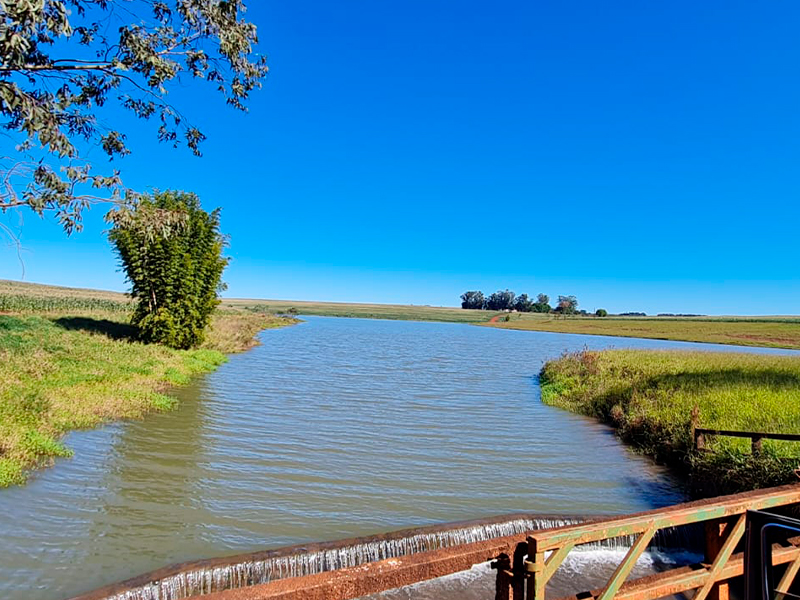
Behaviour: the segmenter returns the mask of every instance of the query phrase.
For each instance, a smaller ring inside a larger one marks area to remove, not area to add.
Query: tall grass
[[[30,313],[53,312],[78,312],[93,311],[116,312],[122,313],[131,311],[134,305],[130,302],[98,298],[56,297],[35,296],[19,294],[0,294],[0,312]]]
[[[690,431],[692,410],[696,405],[700,412],[700,426],[705,428],[782,433],[800,433],[800,357],[698,352],[609,350],[600,352],[585,351],[566,355],[545,365],[541,373],[542,399],[544,403],[595,417],[614,426],[623,439],[659,461],[681,468],[688,473],[700,495],[739,491],[797,481],[793,471],[800,465],[800,443],[764,440],[764,451],[760,457],[751,456],[749,440],[719,436],[709,440],[709,452],[695,452]]]

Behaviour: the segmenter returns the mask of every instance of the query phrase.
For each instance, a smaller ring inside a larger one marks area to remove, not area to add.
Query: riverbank
[[[800,433],[800,357],[750,354],[671,351],[607,350],[599,352],[585,351],[568,354],[545,364],[540,377],[543,403],[601,419],[615,428],[623,440],[660,462],[679,469],[688,475],[697,495],[713,495],[779,485],[798,481],[793,471],[800,465],[800,443],[764,440],[761,457],[751,455],[749,440],[721,437],[709,439],[707,452],[695,452],[691,433],[692,411],[696,405],[699,409],[699,425],[704,428],[777,433]]]
[[[517,330],[643,338],[774,348],[800,349],[800,318],[796,317],[595,317],[578,317],[560,318],[553,315],[537,315],[526,313],[511,313],[507,322],[504,318],[486,324],[494,327]]]
[[[403,305],[224,298],[221,307],[236,311],[397,320],[463,323],[518,330],[698,342],[793,349],[800,349],[800,316],[653,317],[616,317],[572,316],[565,318],[550,314],[528,313],[514,313],[419,305]],[[125,294],[96,290],[41,285],[0,280],[0,312],[30,308],[37,310],[48,309],[55,303],[66,306],[116,311],[130,311],[130,300]]]
[[[800,317],[791,316],[737,317],[617,317],[571,316],[566,318],[550,314],[530,313],[512,313],[444,307],[312,302],[294,302],[275,300],[224,299],[222,304],[233,308],[266,310],[270,312],[294,312],[311,315],[402,320],[457,322],[515,330],[668,340],[793,349],[800,349]]]
[[[56,298],[50,306],[53,310],[43,312],[40,304],[32,302],[39,310],[0,315],[0,487],[23,483],[30,469],[47,465],[56,457],[70,456],[72,452],[59,440],[63,434],[74,429],[90,428],[111,420],[140,418],[149,412],[169,410],[176,401],[165,393],[170,386],[186,384],[193,375],[213,370],[226,361],[226,353],[243,351],[255,344],[254,335],[264,329],[287,325],[295,320],[254,313],[223,311],[215,315],[206,343],[200,349],[184,351],[134,342],[127,311],[108,305],[105,310],[65,310]]]

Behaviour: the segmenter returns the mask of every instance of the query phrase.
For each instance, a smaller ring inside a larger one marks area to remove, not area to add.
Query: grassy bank
[[[700,407],[700,427],[727,430],[800,433],[800,357],[696,352],[657,351],[582,351],[547,363],[541,373],[542,399],[544,403],[594,417],[611,424],[625,441],[660,461],[686,471],[699,495],[711,495],[798,481],[792,470],[800,466],[800,443],[765,440],[761,457],[752,457],[749,440],[721,437],[709,439],[709,452],[695,452],[691,435],[691,416],[694,406]]]
[[[800,317],[656,317],[648,318],[626,317],[610,317],[602,318],[588,317],[556,318],[550,315],[517,314],[510,314],[508,322],[501,319],[489,326],[519,330],[645,338],[735,345],[800,349]]]
[[[66,308],[74,299],[53,296],[48,305],[33,300],[26,310],[0,315],[0,487],[24,482],[28,470],[48,463],[54,458],[71,454],[59,439],[68,430],[93,427],[109,420],[143,417],[147,412],[171,409],[175,401],[164,393],[169,386],[186,384],[193,375],[212,370],[226,360],[225,353],[244,350],[255,344],[254,335],[262,329],[285,325],[292,321],[262,314],[221,311],[215,317],[207,340],[202,349],[183,351],[133,341],[133,329],[127,324],[128,314],[123,308],[103,306],[104,310],[87,310],[87,304],[77,304],[75,309]]]
[[[479,323],[486,322],[496,315],[505,313],[479,310],[466,310],[454,307],[441,307],[417,305],[405,305],[293,301],[245,299],[223,299],[223,306],[235,309],[257,310],[278,313],[282,313],[293,310],[300,314],[309,315],[397,320],[452,322],[461,323]]]

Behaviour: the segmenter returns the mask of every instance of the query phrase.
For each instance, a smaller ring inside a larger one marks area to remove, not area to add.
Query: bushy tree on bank
[[[527,294],[523,293],[516,298],[514,305],[514,309],[520,312],[531,312],[534,303],[529,299]]]
[[[109,159],[130,154],[123,129],[115,126],[125,123],[118,110],[105,111],[105,104],[121,107],[141,119],[153,121],[157,139],[175,146],[183,143],[197,156],[204,134],[169,101],[168,89],[192,79],[204,80],[221,93],[229,105],[244,111],[250,92],[259,87],[267,72],[265,58],[253,52],[257,39],[256,27],[242,17],[246,7],[242,0],[37,0],[6,0],[0,3],[0,114],[6,137],[0,159],[0,212],[15,208],[27,208],[40,215],[53,214],[68,233],[80,228],[82,210],[91,203],[134,201],[138,194],[124,186],[118,171],[109,169],[98,174],[86,158],[83,148],[99,148]]]
[[[190,193],[166,191],[142,199],[134,209],[120,209],[110,213],[109,218],[113,225],[109,235],[132,287],[132,296],[138,301],[132,321],[143,341],[161,343],[176,348],[190,348],[200,344],[218,301],[217,294],[222,288],[221,275],[229,260],[221,255],[226,242],[219,230],[219,208],[209,213],[201,208],[198,196]]]
[[[553,310],[549,303],[549,295],[541,293],[537,295],[537,301],[533,304],[531,308],[532,312],[543,313],[549,313]]]
[[[481,291],[468,291],[461,295],[462,304],[461,305],[463,309],[483,309],[485,304],[485,297]]]
[[[504,310],[510,310],[514,308],[515,293],[507,289],[505,291],[499,290],[488,297],[486,303],[486,309],[495,311]]]
[[[571,315],[575,315],[578,311],[578,302],[575,296],[569,295],[571,296],[559,296],[558,300],[558,304],[555,310],[555,312],[562,314]]]

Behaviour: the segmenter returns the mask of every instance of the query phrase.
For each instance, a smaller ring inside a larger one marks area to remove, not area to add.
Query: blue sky
[[[259,27],[262,51],[268,55],[271,73],[245,115],[228,108],[211,90],[192,84],[171,93],[174,102],[208,135],[202,159],[157,143],[149,124],[135,124],[128,136],[133,155],[115,163],[130,187],[182,189],[198,193],[207,208],[222,207],[223,230],[231,236],[227,296],[452,305],[469,289],[577,295],[581,306],[592,310],[737,314],[800,314],[798,222],[800,218],[800,48],[796,36],[800,5],[790,1],[621,2],[447,2],[435,0],[251,2],[248,15]],[[26,281],[125,290],[126,285],[103,233],[103,207],[93,208],[84,232],[67,239],[55,223],[27,214],[5,215],[6,224],[21,219]],[[11,248],[0,248],[0,278],[19,279],[23,271]]]

